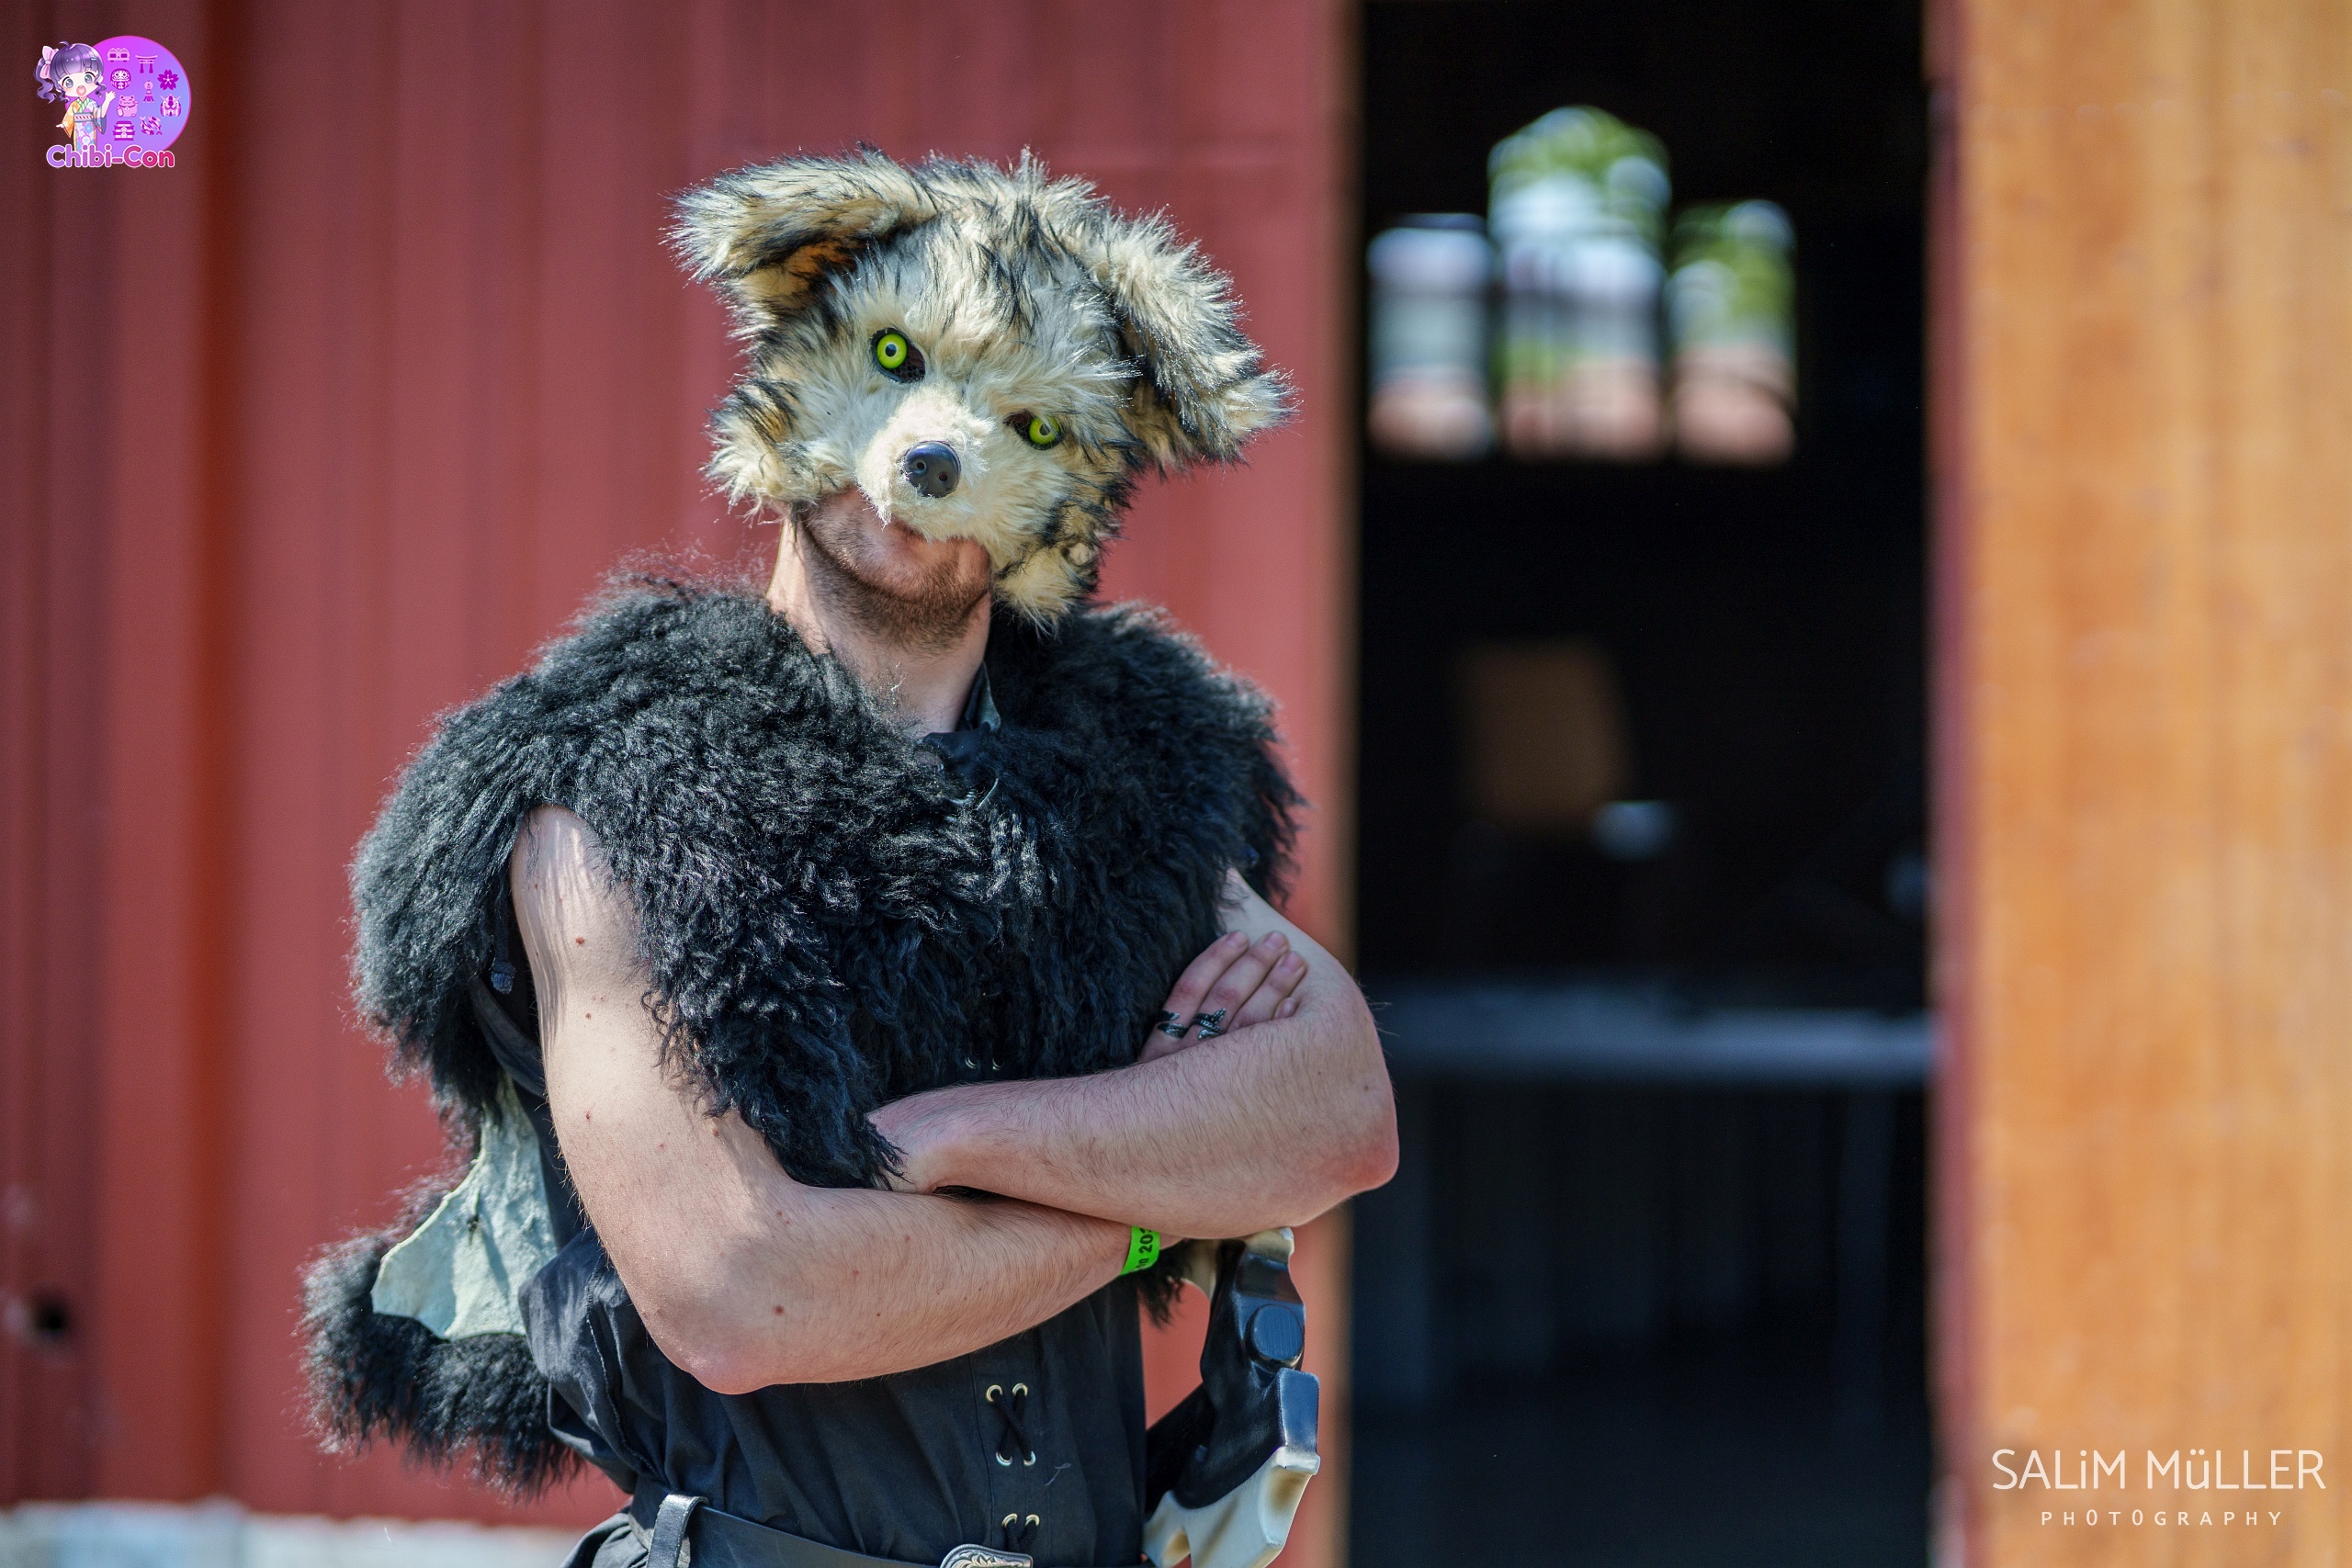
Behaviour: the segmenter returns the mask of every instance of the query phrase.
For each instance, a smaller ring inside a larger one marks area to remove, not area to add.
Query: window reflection
[[[1493,147],[1487,222],[1464,213],[1409,217],[1371,242],[1370,442],[1385,456],[1461,461],[1484,456],[1497,442],[1519,459],[1657,460],[1671,447],[1692,462],[1756,465],[1785,461],[1794,447],[1792,228],[1781,208],[1762,199],[1688,208],[1671,223],[1671,276],[1666,265],[1671,186],[1667,149],[1657,138],[1593,107],[1555,109]]]
[[[1653,457],[1664,445],[1656,327],[1662,276],[1657,245],[1669,191],[1664,147],[1655,139],[1595,108],[1555,110],[1496,146],[1490,161],[1490,218],[1502,257],[1503,320],[1499,348],[1501,428],[1509,450],[1521,457],[1584,456],[1623,459]]]
[[[1682,454],[1695,461],[1758,464],[1784,461],[1793,447],[1792,230],[1783,210],[1769,201],[1695,208],[1679,216],[1674,235],[1675,268],[1668,287],[1668,316],[1676,348],[1673,414],[1676,442]]]
[[[1487,298],[1493,263],[1479,219],[1464,213],[1413,217],[1374,241],[1367,254],[1373,283],[1371,434],[1375,445],[1393,455],[1442,458],[1473,458],[1487,452],[1494,434],[1488,409]]]

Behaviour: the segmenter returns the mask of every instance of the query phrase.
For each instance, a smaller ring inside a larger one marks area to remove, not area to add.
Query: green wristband
[[[1140,1226],[1132,1226],[1126,1261],[1121,1271],[1122,1276],[1148,1269],[1158,1260],[1161,1247],[1161,1237],[1158,1232]]]

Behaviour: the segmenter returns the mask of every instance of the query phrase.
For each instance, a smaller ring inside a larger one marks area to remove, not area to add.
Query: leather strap
[[[650,1536],[648,1568],[689,1568],[695,1553],[688,1536],[695,1515],[705,1500],[700,1497],[673,1493],[666,1495],[658,1506]]]
[[[650,1482],[634,1496],[627,1515],[637,1529],[650,1537],[648,1568],[934,1568],[928,1564],[908,1564],[826,1545],[723,1512],[700,1496],[666,1493]],[[977,1545],[952,1548],[937,1568],[1034,1568],[1033,1559],[1025,1554]]]

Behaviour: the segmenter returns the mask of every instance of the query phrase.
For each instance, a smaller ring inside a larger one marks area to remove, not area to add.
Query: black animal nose
[[[925,497],[935,499],[945,497],[956,489],[960,477],[960,462],[953,448],[943,443],[926,442],[913,446],[904,456],[901,463],[902,472],[911,487]]]

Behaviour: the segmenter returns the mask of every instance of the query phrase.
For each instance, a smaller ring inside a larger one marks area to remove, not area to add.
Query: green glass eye
[[[923,378],[926,368],[923,355],[899,329],[891,328],[877,332],[872,341],[871,350],[875,362],[884,374],[901,382],[910,383]]]
[[[1048,448],[1058,443],[1063,434],[1058,423],[1047,415],[1033,413],[1022,418],[1018,426],[1024,438],[1032,445],[1040,449]]]

